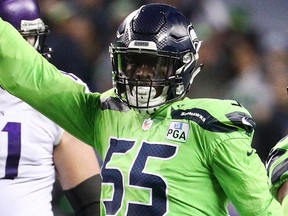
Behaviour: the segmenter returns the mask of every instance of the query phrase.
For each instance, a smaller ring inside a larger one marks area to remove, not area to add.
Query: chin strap
[[[190,81],[190,85],[191,85],[194,79],[202,69],[204,65],[205,64],[200,64],[195,70],[192,75]]]
[[[140,109],[134,108],[136,110],[141,114],[146,114],[151,115],[157,111],[160,107],[160,106],[157,107],[144,109]]]

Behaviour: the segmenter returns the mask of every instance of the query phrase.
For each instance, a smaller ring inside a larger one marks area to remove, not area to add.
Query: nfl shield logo
[[[142,129],[145,131],[150,130],[153,123],[153,119],[152,121],[149,117],[149,119],[145,119],[142,125]]]

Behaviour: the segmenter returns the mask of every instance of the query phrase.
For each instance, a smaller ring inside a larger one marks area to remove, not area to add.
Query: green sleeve
[[[97,95],[89,94],[85,94],[85,87],[75,82],[71,79],[63,75],[51,64],[31,46],[27,43],[19,33],[8,23],[0,19],[0,85],[12,94],[18,97],[51,119],[72,134],[87,143],[93,145],[93,118],[90,117],[93,113],[92,106],[87,106],[88,102],[92,104],[94,98],[98,98]]]
[[[264,165],[261,161],[255,150],[250,147],[251,141],[249,137],[245,138],[245,135],[231,138],[228,134],[227,136],[219,142],[215,150],[213,164],[212,166],[214,174],[228,197],[241,215],[280,215],[281,210],[280,205],[270,194],[267,182],[268,181]]]
[[[288,215],[288,196],[286,196],[283,200],[281,205],[282,207],[283,216]]]
[[[266,163],[266,167],[269,179],[269,182],[270,190],[272,194],[275,198],[277,197],[277,193],[282,184],[288,180],[288,160],[287,162],[288,154],[288,136],[286,136],[276,144],[270,152]]]

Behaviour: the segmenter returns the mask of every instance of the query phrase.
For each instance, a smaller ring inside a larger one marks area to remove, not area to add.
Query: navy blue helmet
[[[180,99],[187,93],[194,78],[201,70],[202,65],[197,66],[198,54],[201,43],[197,37],[192,24],[184,15],[171,6],[164,4],[154,3],[156,4],[148,4],[141,7],[127,16],[118,29],[115,41],[110,47],[110,52],[113,70],[113,82],[117,96],[127,105],[134,108],[146,110],[152,110],[166,103]],[[145,67],[146,64],[153,69],[153,77],[149,76],[140,78],[134,75],[136,68]]]
[[[37,0],[0,0],[0,17],[14,26],[29,43],[39,52],[45,57],[49,59],[52,49],[45,45],[45,41],[46,35],[50,32],[48,26],[43,23],[40,12],[39,6]]]

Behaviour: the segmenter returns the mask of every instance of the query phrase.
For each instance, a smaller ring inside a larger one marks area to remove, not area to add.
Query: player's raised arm
[[[75,82],[68,77],[60,73],[56,67],[51,64],[26,41],[12,25],[0,19],[0,85],[12,94],[18,97],[28,103],[61,126],[66,130],[86,142],[91,144],[93,141],[93,128],[91,122],[91,118],[87,118],[83,115],[87,114],[93,110],[85,105],[89,97],[85,93],[85,86]],[[73,121],[70,120],[73,115]]]

